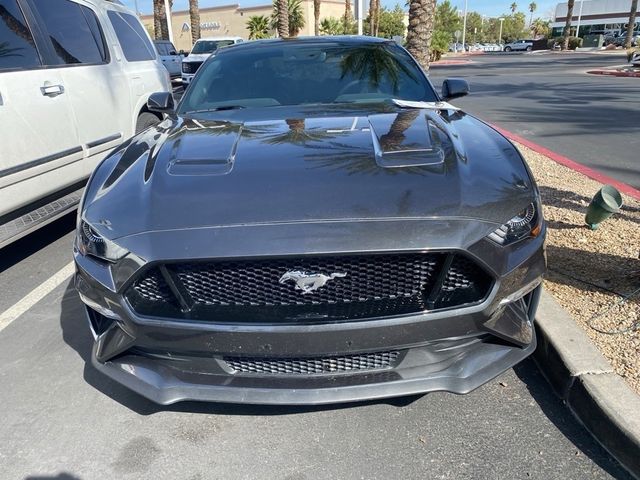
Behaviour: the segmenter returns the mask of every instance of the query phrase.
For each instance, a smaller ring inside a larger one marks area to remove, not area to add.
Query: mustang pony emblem
[[[288,271],[279,279],[279,283],[283,284],[290,280],[294,281],[296,290],[301,290],[303,295],[304,294],[310,293],[322,287],[330,280],[337,278],[342,278],[348,275],[345,273],[339,273],[339,272],[328,275],[317,273],[312,273],[301,271]]]

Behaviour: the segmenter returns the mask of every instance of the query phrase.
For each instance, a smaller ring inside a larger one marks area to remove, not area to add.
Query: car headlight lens
[[[531,203],[520,213],[488,235],[488,238],[501,245],[507,245],[529,237],[535,237],[541,232],[541,224],[538,209],[535,203]]]
[[[88,255],[110,262],[115,262],[127,255],[129,252],[115,243],[103,237],[85,220],[81,219],[78,226],[76,237],[76,249],[83,255]]]

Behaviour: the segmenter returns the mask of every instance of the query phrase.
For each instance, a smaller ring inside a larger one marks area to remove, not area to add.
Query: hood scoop
[[[424,110],[415,109],[401,111],[397,113],[382,114],[369,116],[373,144],[376,162],[380,167],[392,168],[426,166],[443,164],[446,154],[440,144],[440,135],[435,131],[436,127]]]
[[[223,122],[204,123],[194,120],[189,120],[183,127],[179,136],[173,144],[167,172],[172,175],[224,175],[231,172],[235,159],[237,148],[242,131],[242,124]]]

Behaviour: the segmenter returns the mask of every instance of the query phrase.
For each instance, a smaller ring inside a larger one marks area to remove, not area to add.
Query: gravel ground
[[[623,209],[592,232],[584,223],[584,217],[590,200],[602,185],[521,145],[518,145],[533,172],[541,192],[545,217],[548,223],[547,249],[549,270],[545,284],[546,290],[550,292],[585,330],[620,375],[640,394],[640,291],[621,304],[621,299],[640,288],[640,202],[624,195]]]

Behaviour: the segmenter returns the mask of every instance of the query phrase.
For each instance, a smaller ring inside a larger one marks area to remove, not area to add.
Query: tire
[[[156,125],[162,121],[159,118],[153,114],[148,112],[142,112],[138,117],[136,123],[135,133],[137,134],[150,127]]]
[[[512,48],[508,46],[506,47],[505,47],[504,51],[507,52],[511,52],[512,50]]]
[[[527,46],[526,51],[528,52],[532,51],[532,47],[531,46]]]

